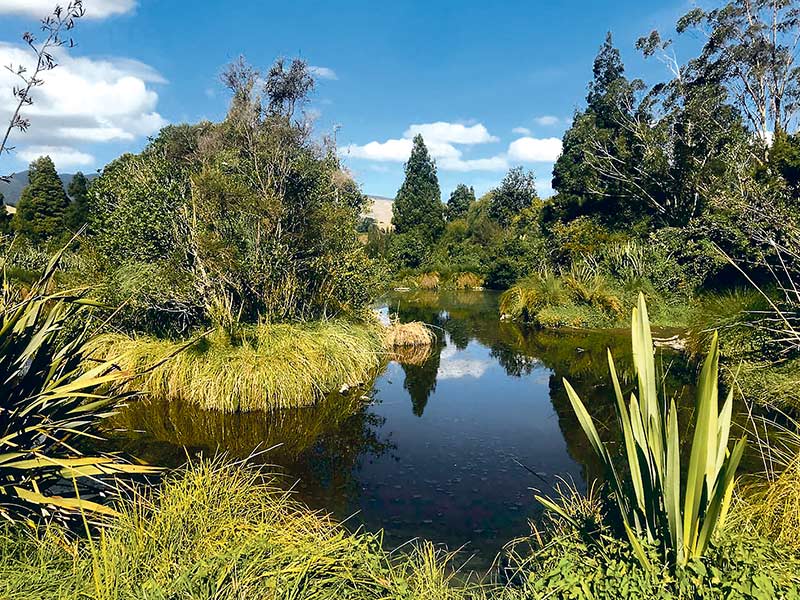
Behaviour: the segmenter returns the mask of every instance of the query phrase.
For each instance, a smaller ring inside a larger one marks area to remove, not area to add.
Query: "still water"
[[[629,339],[626,332],[541,332],[498,321],[497,295],[486,292],[428,293],[392,294],[383,305],[405,322],[419,320],[436,326],[439,339],[429,356],[399,356],[404,364],[390,362],[371,388],[345,397],[335,396],[314,407],[269,414],[220,415],[173,402],[144,401],[133,404],[114,422],[116,444],[142,458],[164,465],[178,465],[195,453],[213,454],[220,449],[237,458],[281,444],[258,457],[258,461],[276,465],[286,484],[295,486],[301,498],[314,508],[326,509],[353,526],[385,531],[385,544],[392,549],[413,538],[429,539],[473,554],[472,568],[486,567],[507,541],[530,533],[529,521],[541,515],[532,490],[549,493],[562,478],[585,490],[586,483],[601,473],[573,414],[560,380],[568,378],[600,424],[601,436],[613,438],[616,428],[605,348],[613,351],[624,387],[632,388]],[[665,374],[666,389],[686,407],[695,370],[679,355],[660,349],[657,359]]]

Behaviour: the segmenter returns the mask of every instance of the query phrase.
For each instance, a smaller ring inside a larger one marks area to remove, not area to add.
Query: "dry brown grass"
[[[484,279],[475,273],[469,272],[464,272],[456,275],[453,279],[452,285],[455,290],[469,290],[482,289],[484,285]]]
[[[399,347],[429,347],[435,342],[435,335],[430,327],[421,322],[400,323],[395,322],[386,327],[383,334],[384,338],[384,344],[388,350],[395,349]]]
[[[418,288],[426,290],[435,290],[439,289],[441,282],[441,278],[439,272],[431,272],[429,273],[425,273],[420,276],[418,283]]]

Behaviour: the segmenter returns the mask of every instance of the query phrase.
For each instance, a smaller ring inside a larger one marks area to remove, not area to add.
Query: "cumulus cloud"
[[[408,160],[413,144],[412,138],[417,134],[421,134],[432,157],[437,160],[437,164],[441,170],[466,172],[471,171],[500,171],[506,169],[508,165],[506,158],[502,155],[486,158],[465,159],[462,150],[456,146],[469,146],[499,141],[497,137],[491,135],[484,125],[478,124],[469,126],[455,123],[438,122],[425,124],[413,124],[404,133],[403,138],[391,139],[381,142],[375,141],[362,145],[351,144],[341,148],[340,153],[345,156],[379,162],[404,162]]]
[[[43,18],[52,13],[55,6],[53,0],[1,0],[0,5],[0,14],[9,14],[29,16],[35,18]],[[86,12],[85,18],[94,19],[102,19],[116,15],[124,14],[133,10],[137,4],[137,0],[84,0],[83,5]]]
[[[338,76],[334,70],[330,68],[322,66],[316,66],[312,65],[307,68],[311,74],[320,79],[337,80]]]
[[[384,162],[404,162],[409,158],[412,147],[412,140],[408,139],[390,139],[384,142],[379,142],[375,141],[362,145],[351,144],[340,149],[341,154],[355,158]]]
[[[562,141],[558,138],[543,138],[523,137],[514,141],[509,145],[508,154],[509,158],[515,161],[524,162],[555,162],[561,153],[562,149]]]
[[[92,155],[79,151],[69,147],[51,146],[29,146],[19,151],[18,155],[27,162],[32,162],[42,156],[49,156],[59,170],[69,169],[75,167],[83,167],[92,165],[95,159]]]
[[[439,122],[424,124],[413,124],[404,132],[404,137],[411,138],[418,134],[422,135],[427,144],[437,142],[469,145],[496,142],[500,140],[496,137],[491,135],[483,124],[478,124],[467,126],[457,123]]]
[[[546,115],[535,118],[534,121],[537,125],[544,126],[553,126],[557,125],[561,123],[561,119],[555,116],[549,115]]]
[[[78,145],[114,142],[129,142],[155,133],[168,123],[157,111],[158,95],[151,86],[165,82],[162,76],[145,64],[127,59],[96,59],[73,57],[65,53],[59,53],[57,68],[42,75],[44,85],[34,89],[32,96],[35,104],[24,109],[23,114],[31,120],[32,125],[28,132],[16,138],[17,145],[56,148],[66,163],[85,165],[88,155],[74,149]],[[31,54],[16,46],[0,43],[0,64],[30,64]],[[14,99],[10,94],[0,95],[0,122],[7,122],[15,106]],[[0,74],[0,89],[9,89],[18,83],[11,73],[3,70]],[[24,159],[29,152],[21,147],[19,156]]]
[[[512,133],[526,136],[530,136],[532,132],[531,131],[531,130],[525,127],[516,127],[512,129]]]

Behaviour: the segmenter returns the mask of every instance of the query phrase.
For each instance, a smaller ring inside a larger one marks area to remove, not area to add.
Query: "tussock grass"
[[[435,335],[431,328],[424,323],[416,321],[415,322],[403,323],[395,322],[387,326],[383,334],[384,338],[384,343],[387,348],[392,349],[399,347],[410,347],[429,346],[433,344],[435,340]]]
[[[0,598],[47,598],[109,600],[113,598],[252,599],[327,599],[332,600],[425,599],[442,600],[480,597],[481,590],[452,586],[453,570],[448,568],[449,557],[427,543],[408,554],[391,558],[381,547],[380,535],[361,533],[351,534],[328,517],[308,510],[253,470],[205,461],[190,465],[183,474],[171,478],[156,492],[140,491],[119,507],[121,515],[110,528],[94,534],[91,539],[74,540],[55,527],[31,537],[5,528],[0,539]]]
[[[277,409],[310,405],[328,393],[370,382],[384,359],[383,337],[377,324],[356,324],[341,319],[297,324],[266,324],[244,328],[236,341],[219,329],[181,352],[185,342],[112,334],[98,337],[91,346],[92,358],[113,357],[126,370],[145,373],[130,384],[132,388],[161,398],[182,400],[206,409],[230,412]]]
[[[425,273],[420,276],[418,282],[417,287],[421,289],[428,290],[435,290],[439,289],[441,282],[441,278],[439,272],[428,272],[430,273]]]
[[[454,275],[451,280],[451,287],[456,290],[469,290],[482,289],[485,282],[483,277],[471,272],[462,272]]]
[[[768,481],[746,484],[741,491],[741,500],[737,503],[732,516],[733,523],[740,528],[751,527],[759,534],[796,552],[800,551],[800,453],[784,468]]]

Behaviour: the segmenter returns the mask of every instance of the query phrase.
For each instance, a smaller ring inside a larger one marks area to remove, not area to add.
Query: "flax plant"
[[[619,467],[609,446],[601,440],[591,416],[571,385],[563,380],[570,402],[591,445],[605,467],[616,510],[635,553],[644,566],[649,564],[643,545],[658,545],[672,564],[680,566],[704,555],[714,534],[723,528],[730,506],[736,471],[746,444],[743,437],[728,451],[733,399],[733,391],[729,393],[720,412],[718,400],[718,380],[719,352],[717,334],[713,335],[710,348],[699,378],[695,408],[688,468],[682,472],[677,408],[674,401],[658,397],[658,385],[649,320],[644,296],[640,295],[632,317],[632,345],[639,395],[631,393],[629,401],[625,401],[612,356],[608,352],[608,361],[616,399],[624,452],[623,467]],[[549,500],[538,497],[544,505],[570,519],[565,511]]]

